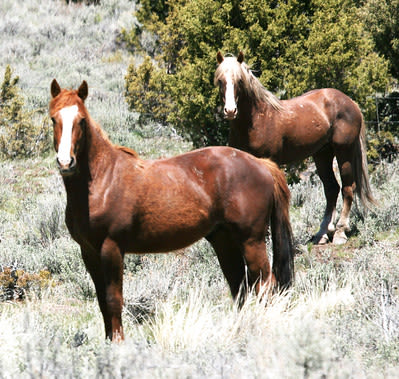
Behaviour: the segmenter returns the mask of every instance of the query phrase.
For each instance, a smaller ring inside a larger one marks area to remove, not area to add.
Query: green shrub
[[[17,86],[19,80],[18,76],[12,77],[12,71],[9,65],[5,69],[4,79],[1,86],[0,101],[0,155],[4,158],[25,158],[40,154],[48,150],[50,145],[49,131],[47,119],[42,120],[41,125],[35,125],[34,120],[35,112],[26,112],[24,109],[24,102]]]
[[[155,119],[162,123],[166,123],[168,115],[172,109],[172,102],[169,94],[168,83],[165,81],[166,77],[154,66],[149,57],[146,57],[143,63],[137,69],[133,63],[128,67],[128,72],[126,76],[126,89],[125,93],[129,106],[139,112],[139,123],[142,124],[150,119]]]
[[[397,155],[399,150],[399,145],[397,141],[392,133],[388,131],[381,131],[374,134],[368,138],[368,143],[367,158],[369,163],[374,166],[378,165],[382,160],[386,160],[391,163]]]

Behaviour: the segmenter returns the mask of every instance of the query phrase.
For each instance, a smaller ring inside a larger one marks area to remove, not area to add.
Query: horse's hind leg
[[[313,157],[315,162],[318,174],[323,184],[326,201],[326,206],[323,219],[321,223],[320,228],[316,235],[313,238],[313,242],[317,244],[324,244],[329,241],[328,234],[333,233],[335,230],[334,221],[336,213],[336,204],[340,188],[333,171],[333,164],[334,153],[332,147],[328,146],[314,155]]]
[[[352,161],[353,163],[353,149],[346,149],[341,151],[337,150],[336,155],[340,172],[342,184],[342,191],[343,205],[340,217],[337,223],[337,230],[334,235],[333,243],[338,244],[344,244],[347,240],[345,232],[348,232],[350,229],[349,220],[350,212],[353,200],[354,194],[355,185]]]
[[[248,269],[247,276],[248,284],[250,288],[255,288],[256,294],[259,294],[266,284],[266,289],[276,287],[276,280],[271,268],[271,265],[266,250],[266,245],[264,236],[260,239],[249,239],[243,243],[243,255]]]
[[[246,293],[245,289],[241,287],[243,283],[245,287],[245,282],[243,282],[245,275],[245,266],[240,247],[236,242],[233,233],[227,227],[219,226],[205,238],[210,242],[216,253],[223,273],[229,285],[232,296],[235,300],[238,298],[238,305],[241,307],[245,299]]]

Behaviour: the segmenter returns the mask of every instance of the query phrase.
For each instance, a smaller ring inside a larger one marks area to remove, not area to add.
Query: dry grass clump
[[[32,292],[39,296],[42,290],[55,285],[55,284],[51,279],[51,275],[49,271],[45,269],[40,270],[39,273],[30,273],[23,270],[7,266],[0,269],[0,301],[15,300],[22,300],[26,298],[26,294]]]

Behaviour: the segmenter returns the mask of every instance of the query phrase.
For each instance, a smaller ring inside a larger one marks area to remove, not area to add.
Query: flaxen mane
[[[236,84],[241,82],[241,87],[255,102],[264,102],[270,104],[275,109],[281,111],[284,107],[281,101],[273,94],[264,87],[259,80],[255,77],[250,68],[245,62],[239,63],[235,57],[226,57],[222,63],[218,67],[215,73],[214,81],[216,86],[221,78],[229,71],[232,72],[233,81]]]

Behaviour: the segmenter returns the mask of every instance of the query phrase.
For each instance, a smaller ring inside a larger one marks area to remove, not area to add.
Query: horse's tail
[[[353,164],[354,170],[354,177],[356,185],[355,192],[359,197],[361,202],[364,207],[369,208],[372,204],[376,204],[376,200],[374,198],[372,194],[370,185],[369,180],[367,159],[366,150],[365,124],[362,116],[362,123],[361,128],[358,139],[355,144],[354,160]]]
[[[268,159],[262,159],[262,160],[272,175],[274,180],[274,190],[273,194],[274,202],[271,217],[271,229],[273,248],[273,272],[277,282],[281,289],[287,288],[292,284],[294,276],[294,255],[292,231],[289,216],[290,192],[284,174],[275,163]]]

